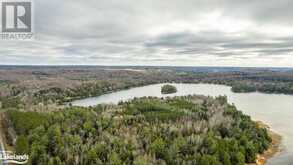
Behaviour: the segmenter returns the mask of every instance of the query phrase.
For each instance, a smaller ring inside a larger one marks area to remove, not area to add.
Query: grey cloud
[[[183,32],[167,34],[164,34],[158,37],[146,42],[145,45],[147,47],[174,47],[195,45],[203,45],[214,44],[229,43],[239,41],[240,39],[239,37],[235,37],[216,31],[210,31],[206,32],[193,33],[189,32]]]
[[[290,61],[293,47],[293,31],[289,29],[293,26],[292,15],[293,0],[268,0],[264,1],[256,0],[245,1],[241,0],[173,0],[169,1],[145,0],[138,1],[134,0],[98,0],[79,1],[73,0],[39,0],[34,2],[35,14],[35,41],[0,41],[0,50],[1,64],[23,63],[28,64],[77,64],[81,63],[86,64],[131,64],[188,65],[194,62],[200,65],[207,65],[213,57],[219,59],[217,65],[225,65],[230,61],[224,62],[228,58],[236,61],[245,59],[248,64],[258,66],[263,64],[252,62],[264,58],[271,59],[278,57]],[[290,30],[277,35],[270,32],[281,32],[284,28]],[[221,26],[222,20],[227,19],[227,27]],[[218,16],[214,18],[209,15],[214,12],[219,12]],[[289,61],[283,65],[293,66]],[[247,28],[240,23],[248,23]],[[232,26],[241,26],[235,28]],[[232,32],[227,28],[231,28]]]
[[[182,55],[187,55],[185,54],[194,55],[199,55],[203,54],[214,55],[220,57],[236,56],[243,55],[258,54],[259,57],[264,57],[274,55],[286,55],[292,52],[293,47],[293,43],[291,39],[287,38],[283,40],[279,38],[269,37],[264,36],[264,38],[253,38],[249,36],[245,37],[235,37],[221,33],[215,32],[194,34],[186,32],[181,33],[169,34],[164,34],[150,41],[145,43],[145,47],[150,47],[160,49],[168,49],[167,54]],[[270,42],[267,41],[269,38]]]

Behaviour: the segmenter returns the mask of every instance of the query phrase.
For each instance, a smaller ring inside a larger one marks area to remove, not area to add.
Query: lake
[[[234,103],[238,109],[251,116],[255,120],[259,120],[269,125],[273,131],[278,133],[283,137],[282,144],[282,152],[269,160],[267,164],[270,165],[293,165],[293,96],[289,95],[275,94],[265,94],[256,92],[252,93],[233,93],[230,87],[222,85],[202,84],[171,84],[177,87],[178,92],[173,94],[161,95],[161,86],[165,84],[154,84],[156,85],[151,85],[124,90],[96,97],[79,100],[72,102],[73,105],[82,106],[92,106],[104,103],[111,103],[116,104],[122,100],[128,100],[135,97],[152,96],[160,97],[189,95],[192,94],[213,96],[226,95],[230,103]]]

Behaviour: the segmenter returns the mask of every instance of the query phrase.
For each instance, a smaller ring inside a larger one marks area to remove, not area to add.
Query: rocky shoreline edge
[[[272,131],[269,126],[261,121],[257,121],[258,126],[262,128],[266,128],[268,131],[269,136],[272,138],[272,143],[270,147],[262,154],[257,155],[256,163],[252,164],[248,164],[251,165],[265,165],[268,159],[272,158],[272,157],[281,152],[281,148],[280,147],[282,139],[282,137],[278,134],[277,133]]]

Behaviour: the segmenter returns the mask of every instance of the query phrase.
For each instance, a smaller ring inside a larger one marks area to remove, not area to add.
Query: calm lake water
[[[222,85],[200,84],[172,84],[177,87],[178,93],[172,94],[162,95],[160,91],[163,84],[156,84],[142,87],[139,87],[121,91],[103,95],[102,96],[90,98],[79,100],[72,102],[73,105],[84,106],[91,106],[104,103],[112,103],[117,104],[121,100],[126,100],[131,99],[135,97],[152,96],[160,97],[175,96],[180,96],[192,94],[207,95],[211,96],[226,95],[230,103],[234,103],[238,109],[251,116],[255,120],[260,120],[269,125],[273,131],[277,132],[283,137],[282,144],[282,152],[269,160],[267,164],[270,165],[293,165],[293,96],[288,95],[276,94],[248,93],[235,93],[231,92],[230,87]]]

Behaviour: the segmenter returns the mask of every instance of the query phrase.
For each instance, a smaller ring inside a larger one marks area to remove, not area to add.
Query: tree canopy
[[[256,123],[251,120],[250,117],[237,110],[234,106],[227,103],[227,98],[223,96],[215,98],[200,96],[185,96],[162,99],[158,98],[148,97],[122,102],[118,105],[100,105],[90,108],[70,107],[62,111],[41,113],[37,112],[8,111],[6,114],[11,122],[18,135],[16,143],[16,149],[18,153],[28,152],[30,157],[29,164],[118,164],[135,164],[139,165],[150,164],[187,164],[210,165],[241,165],[254,162],[257,154],[261,153],[269,147],[271,140],[266,130],[258,127]]]

